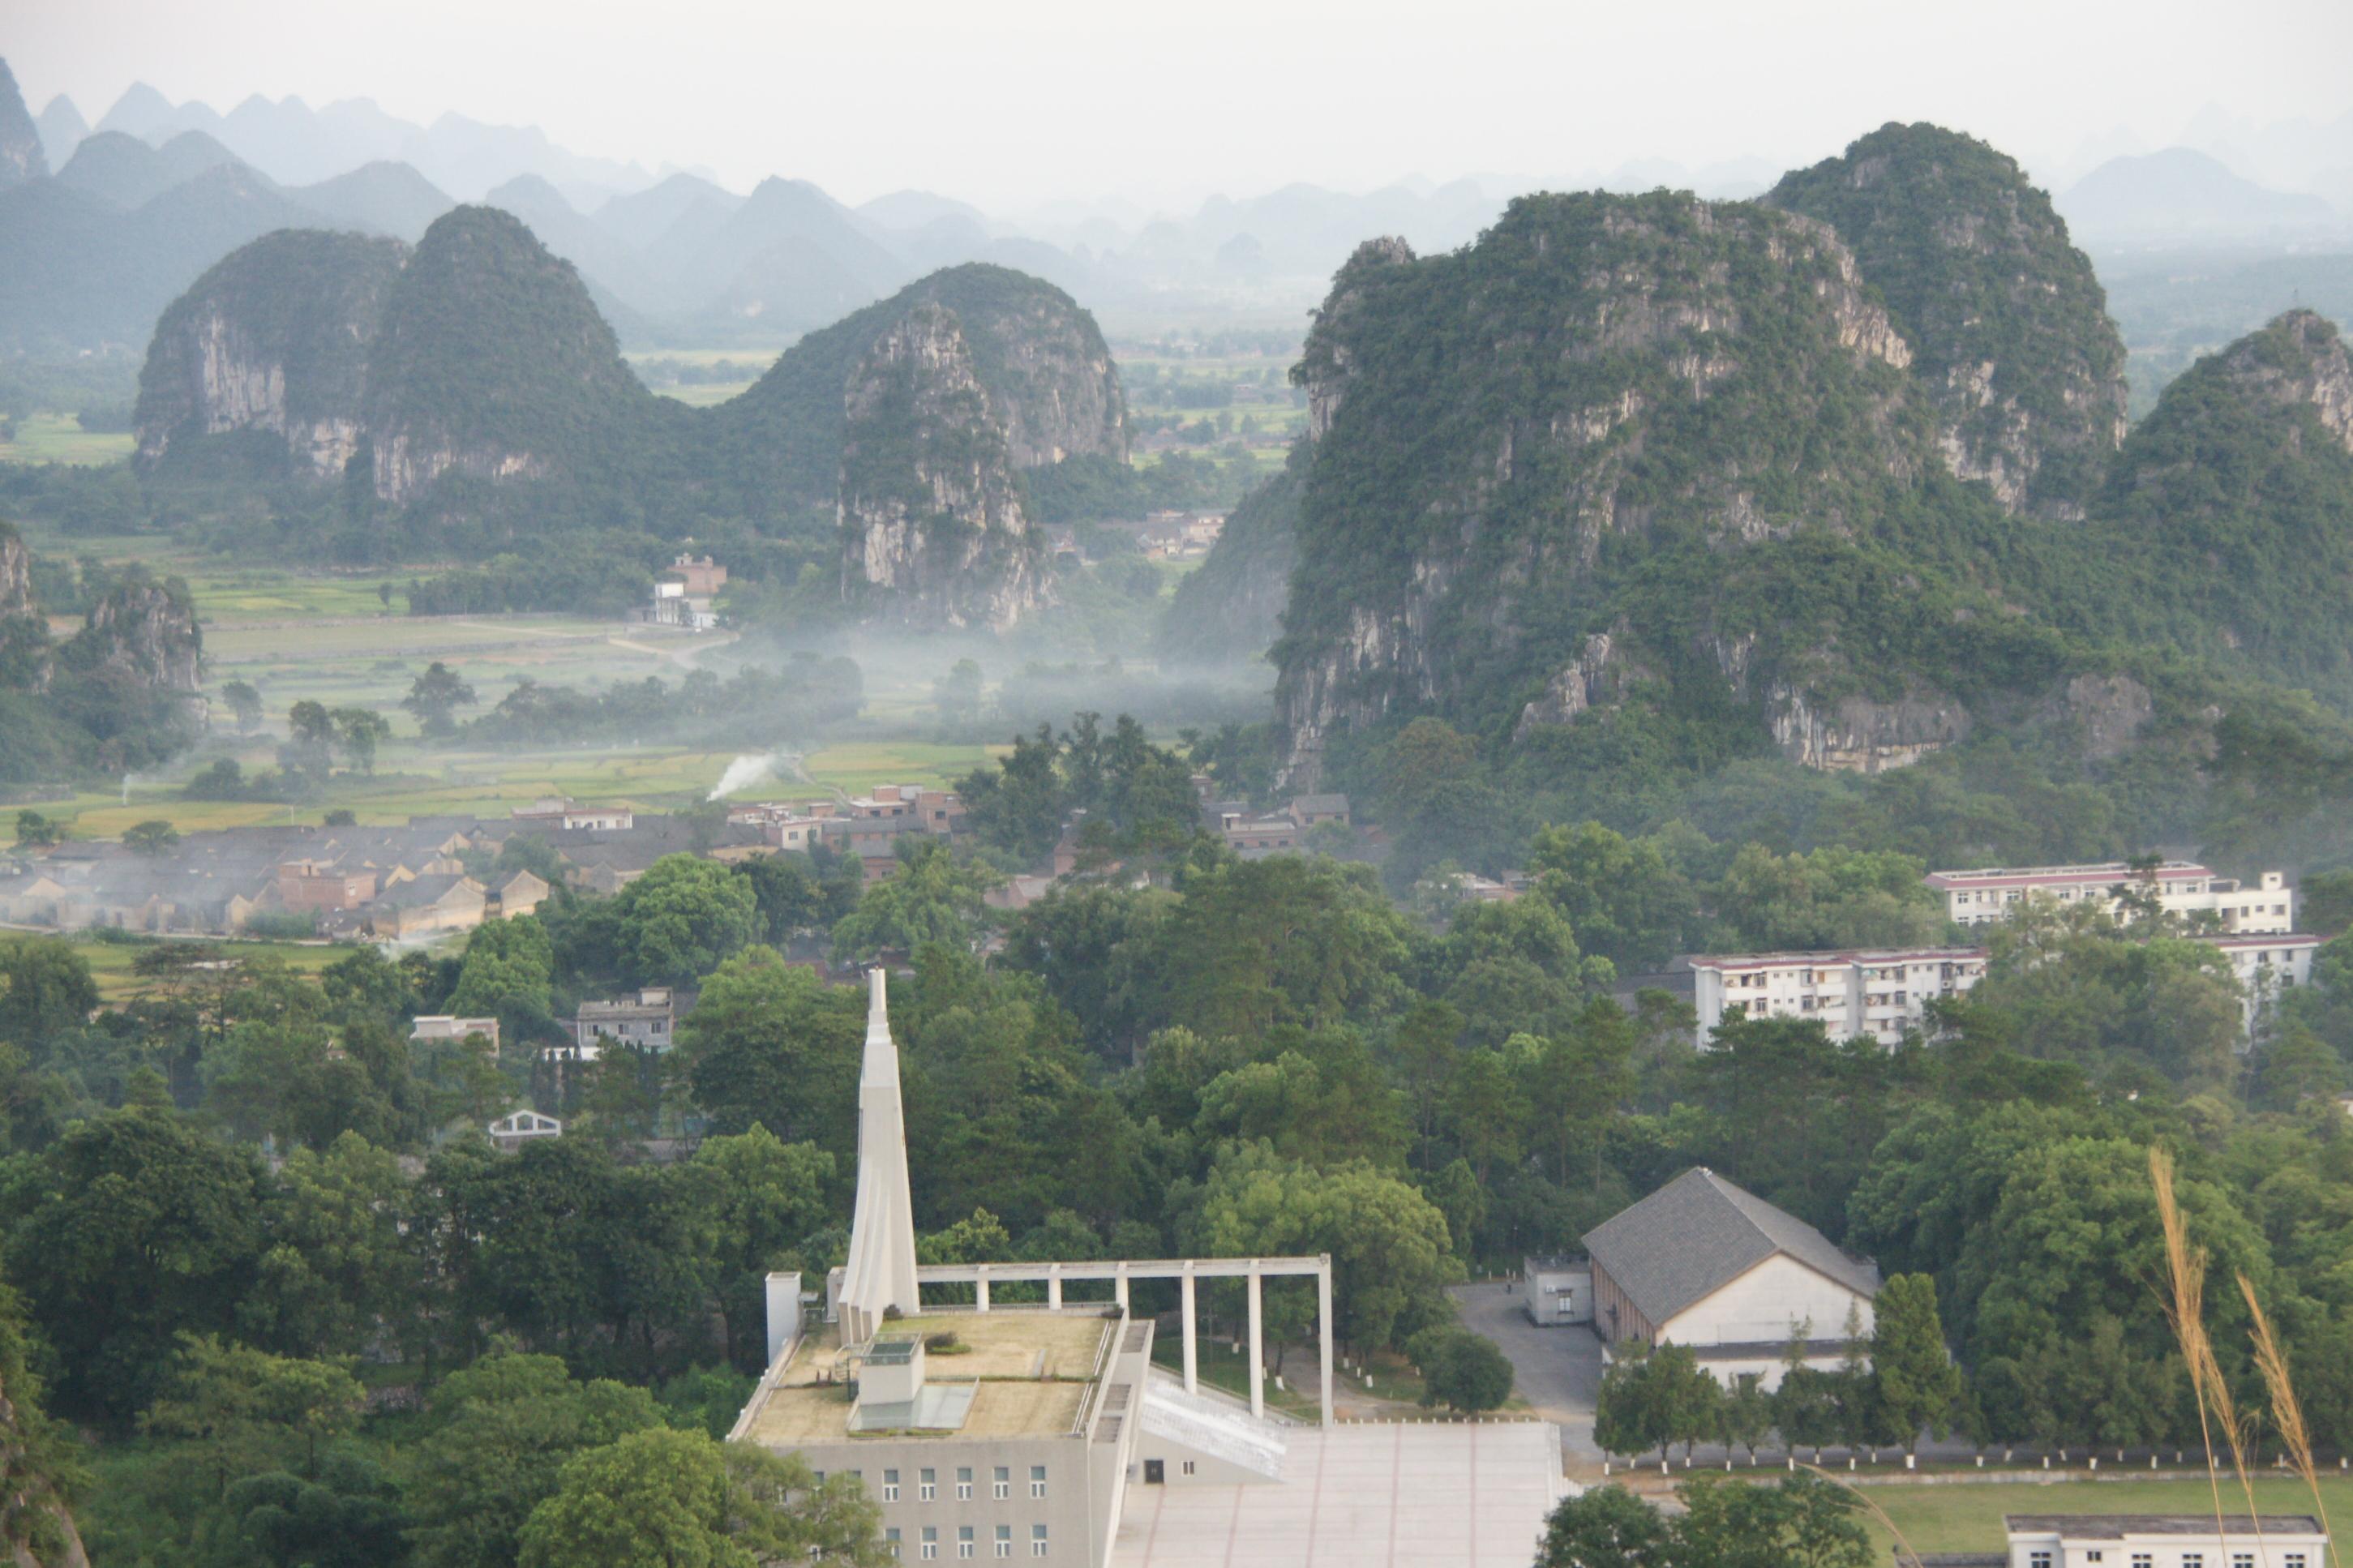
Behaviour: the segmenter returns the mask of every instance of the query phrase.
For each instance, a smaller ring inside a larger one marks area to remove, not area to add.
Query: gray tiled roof
[[[1702,1168],[1693,1169],[1606,1222],[1582,1238],[1588,1253],[1651,1323],[1660,1325],[1776,1254],[1784,1254],[1866,1297],[1876,1295],[1880,1282],[1876,1266],[1847,1256],[1810,1226]]]

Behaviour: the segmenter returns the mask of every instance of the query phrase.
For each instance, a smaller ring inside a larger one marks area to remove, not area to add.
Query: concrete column
[[[1321,1359],[1320,1380],[1321,1423],[1326,1429],[1334,1425],[1333,1391],[1335,1348],[1330,1255],[1321,1255],[1317,1277],[1319,1336]]]
[[[982,1264],[979,1268],[976,1286],[976,1310],[985,1313],[990,1310],[990,1283],[987,1267]]]
[[[1188,1394],[1198,1393],[1196,1302],[1195,1271],[1193,1262],[1188,1259],[1185,1263],[1181,1278],[1181,1309],[1184,1386]]]
[[[1061,1271],[1060,1263],[1050,1266],[1049,1282],[1049,1305],[1050,1310],[1060,1310],[1063,1305]]]
[[[1249,1379],[1251,1410],[1254,1417],[1263,1418],[1262,1292],[1259,1262],[1253,1258],[1249,1273],[1247,1289],[1250,1372]]]
[[[1123,1261],[1117,1267],[1115,1274],[1115,1303],[1124,1313],[1131,1308],[1126,1262]]]

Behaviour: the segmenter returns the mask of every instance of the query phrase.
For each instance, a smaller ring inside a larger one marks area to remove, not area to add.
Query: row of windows
[[[918,1500],[927,1502],[937,1500],[938,1479],[936,1468],[925,1466],[917,1471]],[[955,1474],[955,1500],[973,1500],[976,1473],[973,1467],[956,1467]],[[993,1500],[1005,1501],[1010,1498],[1011,1474],[1009,1466],[994,1466],[991,1481]],[[902,1488],[901,1470],[886,1468],[882,1473],[882,1501],[892,1502],[900,1500]],[[1047,1497],[1047,1467],[1041,1464],[1029,1467],[1029,1497],[1041,1500]],[[851,1472],[862,1479],[862,1473]]]
[[[974,1526],[958,1526],[955,1535],[955,1560],[967,1561],[976,1559],[979,1542]],[[939,1561],[941,1542],[939,1527],[922,1526],[918,1537],[918,1561]],[[991,1542],[995,1559],[1009,1559],[1013,1556],[1014,1527],[1008,1524],[996,1525]],[[1029,1529],[1030,1557],[1041,1560],[1049,1556],[1048,1525],[1036,1522]],[[886,1528],[884,1534],[887,1554],[895,1560],[902,1556],[902,1532],[898,1527]]]
[[[2037,1549],[2030,1552],[2030,1568],[2053,1568],[2054,1553],[2052,1550]],[[2156,1568],[2156,1553],[2147,1551],[2134,1551],[2129,1557],[2130,1568]],[[2183,1552],[2179,1558],[2179,1568],[2205,1568],[2205,1555],[2200,1552]],[[2253,1553],[2233,1552],[2230,1559],[2231,1568],[2255,1568],[2257,1559]],[[2306,1553],[2296,1552],[2284,1554],[2281,1561],[2284,1568],[2306,1568]],[[2094,1548],[2084,1551],[2084,1557],[2087,1564],[2104,1562],[2104,1549]]]

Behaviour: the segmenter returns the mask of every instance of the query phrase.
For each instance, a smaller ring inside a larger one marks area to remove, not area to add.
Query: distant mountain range
[[[1464,247],[1497,220],[1514,189],[1689,190],[1711,201],[1757,197],[1779,172],[1757,159],[1699,166],[1650,160],[1553,178],[1492,175],[1441,184],[1414,179],[1358,195],[1301,183],[1250,197],[1213,196],[1187,216],[1155,215],[1119,199],[1063,203],[1006,220],[938,193],[903,189],[852,208],[806,181],[772,177],[744,195],[697,174],[575,155],[533,127],[495,126],[451,114],[421,127],[357,99],[313,109],[300,99],[248,99],[225,113],[134,85],[91,126],[71,100],[56,97],[35,117],[0,75],[0,350],[41,354],[141,347],[162,306],[228,251],[276,226],[323,226],[415,241],[433,220],[464,200],[510,211],[580,273],[597,306],[628,345],[780,347],[938,268],[981,260],[1047,279],[1110,322],[1187,321],[1293,331],[1360,239],[1394,235],[1425,256]],[[2072,229],[2094,250],[2353,239],[2346,216],[2316,196],[2267,189],[2211,154],[2179,149],[2109,159],[2056,199]],[[2353,203],[2353,160],[2338,182]]]

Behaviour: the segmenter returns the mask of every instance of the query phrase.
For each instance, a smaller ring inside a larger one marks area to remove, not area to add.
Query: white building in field
[[[1768,1390],[1780,1382],[1793,1327],[1804,1325],[1809,1334],[1808,1364],[1829,1370],[1841,1363],[1850,1321],[1861,1337],[1871,1333],[1880,1278],[1875,1262],[1844,1253],[1812,1226],[1700,1167],[1690,1170],[1582,1237],[1590,1260],[1593,1321],[1597,1333],[1610,1345],[1631,1341],[1687,1346],[1728,1387],[1742,1374],[1757,1373]]]
[[[1833,1040],[1864,1036],[1891,1047],[1925,1025],[1926,1002],[1968,991],[1985,974],[1987,950],[1971,947],[1895,949],[1693,956],[1690,960],[1700,1045],[1708,1047],[1717,1026],[1728,1018],[1776,1016],[1820,1021]]]
[[[2328,1539],[2318,1520],[2311,1516],[2225,1516],[2218,1522],[2215,1516],[2098,1515],[2005,1516],[2009,1547],[2004,1554],[1944,1559],[1948,1563],[1983,1563],[1986,1568],[2326,1568],[2330,1562]]]
[[[1944,898],[1950,919],[1963,925],[1987,924],[2006,918],[2031,893],[2042,892],[2062,904],[2091,903],[2114,910],[2128,891],[2152,892],[2164,911],[2188,918],[2209,912],[2218,917],[2223,933],[2285,932],[2293,927],[2293,894],[2281,872],[2263,872],[2253,886],[2218,876],[2203,866],[2185,861],[2167,861],[2147,870],[2120,861],[2085,865],[1935,871],[1925,877],[1926,884]]]

